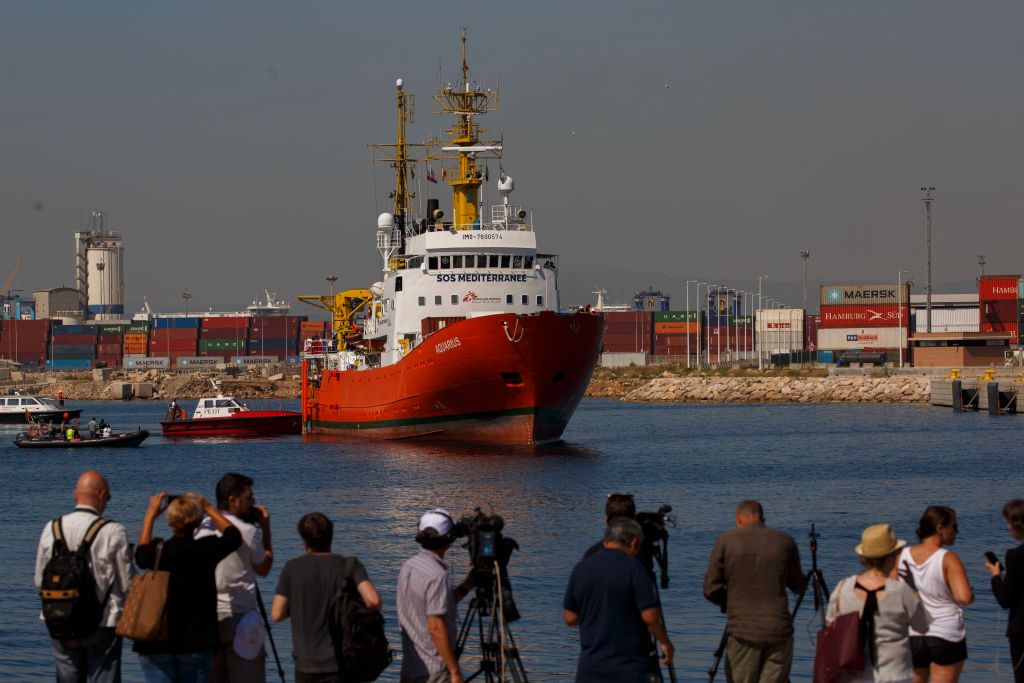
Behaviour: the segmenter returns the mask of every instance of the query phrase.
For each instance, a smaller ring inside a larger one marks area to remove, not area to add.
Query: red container
[[[979,305],[979,322],[984,323],[1017,323],[1019,314],[1017,300],[982,300]]]
[[[248,329],[251,319],[247,316],[232,316],[230,317],[215,317],[203,318],[201,326],[203,329],[226,328],[243,328]]]
[[[93,368],[118,368],[121,364],[121,355],[97,355],[93,362]]]
[[[805,345],[808,350],[816,350],[818,342],[818,329],[820,325],[820,315],[807,315],[805,319]]]
[[[421,319],[421,333],[424,337],[437,331],[447,326],[460,321],[465,320],[465,316],[456,316],[452,317],[430,317]]]
[[[97,344],[122,344],[124,339],[122,334],[107,333],[98,335],[97,340]]]
[[[157,340],[163,341],[166,340],[178,341],[183,340],[196,340],[198,337],[198,329],[163,328],[151,330],[149,336],[150,342]]]
[[[821,306],[820,329],[843,328],[896,327],[901,326],[905,328],[909,326],[910,318],[909,306],[887,305],[874,305],[848,304],[844,305]]]
[[[121,344],[111,344],[97,344],[96,351],[97,355],[120,355],[123,348]]]
[[[96,344],[96,335],[84,334],[67,334],[65,335],[57,335],[53,337],[53,345],[56,346],[78,345],[85,344]]]
[[[1010,300],[1016,301],[1019,297],[1018,286],[1018,282],[1021,276],[1017,274],[1011,275],[989,275],[981,276],[979,280],[979,301],[985,302],[987,301]]]
[[[197,346],[195,341],[180,340],[171,341],[151,342],[148,347],[151,355],[158,356],[173,352],[191,352],[194,356]]]

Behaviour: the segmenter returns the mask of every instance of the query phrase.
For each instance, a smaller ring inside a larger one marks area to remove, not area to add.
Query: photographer
[[[663,655],[662,664],[671,665],[675,650],[665,630],[654,584],[642,564],[636,560],[643,542],[643,535],[639,522],[618,516],[609,522],[601,549],[580,561],[572,571],[563,602],[563,615],[567,626],[580,628],[580,652],[576,680],[589,682],[605,681],[646,683],[651,680],[661,680],[657,664],[650,656],[650,635],[658,641]]]
[[[739,683],[784,683],[788,678],[793,656],[793,627],[785,589],[798,593],[804,588],[805,581],[796,544],[791,536],[765,526],[762,506],[756,500],[744,500],[737,507],[735,513],[735,528],[722,534],[715,543],[704,582],[704,594],[707,599],[723,608],[727,612],[726,673],[728,681]]]
[[[259,611],[256,578],[268,576],[273,561],[269,514],[264,506],[255,505],[251,477],[229,472],[218,481],[216,491],[218,509],[242,535],[242,545],[218,564],[216,571],[218,616],[220,639],[210,678],[214,683],[230,682],[261,683],[266,680],[266,651],[263,645],[265,631]],[[219,534],[213,519],[206,517],[196,533],[196,539]]]
[[[456,605],[473,587],[472,571],[460,586],[453,591],[449,577],[449,565],[442,560],[457,536],[456,526],[450,514],[445,509],[437,508],[422,515],[419,521],[416,541],[422,548],[418,554],[406,560],[400,571],[397,587],[397,609],[402,638],[401,683],[464,683],[454,650],[456,639]]]
[[[613,519],[617,517],[622,517],[630,519],[636,519],[636,505],[632,494],[609,494],[606,501],[605,508],[605,521],[606,525]],[[593,545],[583,554],[585,558],[601,550],[604,546],[603,541],[599,541]]]

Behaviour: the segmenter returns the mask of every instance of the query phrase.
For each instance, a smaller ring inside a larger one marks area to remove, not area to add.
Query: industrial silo
[[[106,230],[104,212],[95,210],[90,215],[92,230],[76,234],[76,279],[80,294],[86,301],[88,317],[95,320],[108,320],[124,318],[124,274],[123,263],[124,247],[120,233]]]

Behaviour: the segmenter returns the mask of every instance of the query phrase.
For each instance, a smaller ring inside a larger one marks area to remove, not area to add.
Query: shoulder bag
[[[851,672],[863,672],[865,667],[864,646],[861,630],[860,615],[856,610],[837,616],[833,623],[818,631],[814,666],[813,683],[834,683],[841,674]],[[837,594],[842,586],[836,586]]]
[[[149,642],[167,639],[167,620],[166,611],[170,572],[158,570],[164,542],[160,541],[157,546],[153,569],[143,574],[138,574],[133,577],[125,602],[124,608],[116,628],[117,635],[141,642]]]

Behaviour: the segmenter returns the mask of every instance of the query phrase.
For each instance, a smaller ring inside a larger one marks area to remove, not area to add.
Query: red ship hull
[[[585,392],[599,356],[603,334],[603,321],[598,315],[587,313],[564,315],[546,312],[533,315],[499,314],[458,321],[429,336],[400,362],[383,368],[322,372],[318,382],[309,381],[309,361],[303,362],[303,418],[307,434],[352,436],[379,439],[427,439],[498,444],[533,444],[558,440]]]
[[[248,411],[235,414],[229,417],[217,417],[161,422],[163,436],[171,437],[196,437],[219,436],[244,437],[249,436],[269,436],[301,434],[302,414],[292,411]]]

